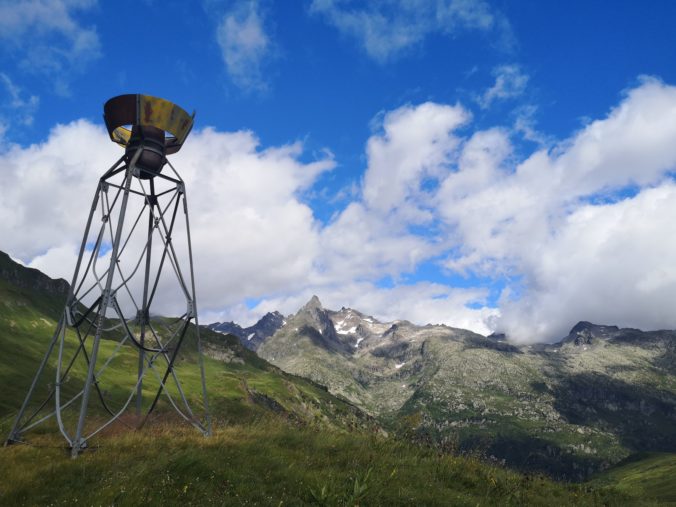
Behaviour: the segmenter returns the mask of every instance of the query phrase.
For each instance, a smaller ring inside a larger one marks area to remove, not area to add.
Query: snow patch
[[[359,337],[356,342],[354,346],[356,348],[358,348],[359,344],[365,339],[361,337]]]
[[[406,363],[404,362],[405,363],[395,364],[395,368],[398,369],[402,368]]]
[[[247,341],[248,339],[249,341],[254,337],[255,333],[256,332],[254,332],[250,333],[247,337]]]

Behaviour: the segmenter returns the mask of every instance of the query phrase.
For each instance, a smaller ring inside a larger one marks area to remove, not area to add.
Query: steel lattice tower
[[[185,184],[166,157],[180,149],[192,128],[194,117],[175,104],[160,98],[137,94],[114,97],[104,104],[104,118],[111,140],[125,148],[125,154],[100,178],[90,210],[65,308],[16,419],[6,443],[20,442],[24,433],[41,424],[55,420],[59,430],[68,443],[74,457],[86,447],[89,440],[115,421],[140,428],[156,408],[163,395],[177,413],[207,436],[211,431],[204,365],[197,313],[190,229]],[[184,372],[201,385],[202,417],[194,413],[179,378]],[[151,307],[158,298],[183,307],[181,317],[172,320],[152,316]],[[128,394],[123,394],[120,378],[127,380]],[[137,356],[137,363],[129,362],[130,348]],[[166,165],[170,174],[161,173]]]

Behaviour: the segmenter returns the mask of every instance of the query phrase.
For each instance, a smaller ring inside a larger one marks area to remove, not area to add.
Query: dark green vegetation
[[[215,419],[215,435],[208,439],[173,416],[166,405],[158,418],[141,431],[131,431],[119,424],[92,440],[90,449],[74,461],[53,425],[42,426],[24,436],[29,443],[0,448],[0,505],[211,505],[253,504],[268,505],[449,505],[571,505],[622,505],[639,502],[629,493],[619,492],[603,483],[594,486],[561,484],[540,476],[522,475],[470,456],[460,457],[385,434],[371,417],[312,382],[283,372],[242,347],[235,338],[205,332],[208,382]],[[0,254],[0,332],[0,433],[5,437],[52,332],[65,297],[65,285],[20,267]],[[113,401],[127,391],[130,381],[128,367],[136,363],[135,349],[125,346],[119,363],[110,369],[109,383],[120,387],[107,393]],[[199,394],[199,379],[194,357],[188,354],[178,368],[190,399],[196,401]],[[107,352],[117,343],[105,339],[102,346]],[[84,370],[75,368],[72,378],[81,380]]]
[[[332,393],[345,397],[381,421],[387,429],[443,451],[479,452],[523,471],[541,473],[568,480],[581,481],[635,453],[649,451],[676,452],[676,333],[672,331],[645,332],[581,322],[561,343],[549,345],[515,346],[497,337],[485,337],[469,331],[438,325],[417,326],[405,321],[382,323],[353,309],[325,310],[315,297],[302,310],[287,319],[287,324],[260,346],[258,354],[286,371],[307,377],[327,386]]]

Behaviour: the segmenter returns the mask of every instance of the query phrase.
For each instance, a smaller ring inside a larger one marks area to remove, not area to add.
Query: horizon
[[[186,182],[192,220],[198,308],[201,322],[232,321],[246,327],[268,312],[294,313],[315,293],[328,308],[351,307],[386,322],[402,318],[417,324],[439,323],[482,333],[503,332],[521,344],[559,340],[579,321],[646,329],[675,329],[676,243],[671,217],[676,215],[676,70],[671,63],[676,55],[676,4],[661,2],[649,9],[628,2],[606,7],[579,2],[556,5],[454,0],[431,3],[394,1],[377,4],[320,0],[289,4],[262,0],[163,4],[162,10],[152,3],[53,2],[0,2],[0,217],[1,251],[51,277],[70,280],[89,205],[100,174],[122,154],[106,134],[101,118],[103,102],[122,93],[145,93],[166,98],[189,111],[196,110],[195,128],[172,162]],[[118,39],[121,26],[136,39],[130,49]],[[171,311],[179,302],[167,297],[157,311]],[[124,15],[133,4],[136,16]]]

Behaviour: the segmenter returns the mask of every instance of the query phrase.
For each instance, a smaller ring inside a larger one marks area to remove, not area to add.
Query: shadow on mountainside
[[[600,428],[616,435],[624,446],[634,451],[676,451],[676,396],[672,393],[656,388],[651,388],[641,385],[627,383],[621,380],[595,373],[580,373],[563,379],[553,387],[554,407],[569,423]]]
[[[492,350],[512,354],[522,354],[523,352],[517,347],[506,342],[479,336],[469,336],[464,339],[465,343],[465,349],[479,349],[479,348]]]
[[[489,438],[482,436],[467,438],[461,443],[461,450],[466,451],[472,449],[481,449],[486,456],[493,457],[502,460],[510,467],[527,473],[543,473],[559,480],[582,481],[598,471],[611,465],[604,459],[594,456],[582,456],[568,452],[552,441],[523,434],[498,434]]]

